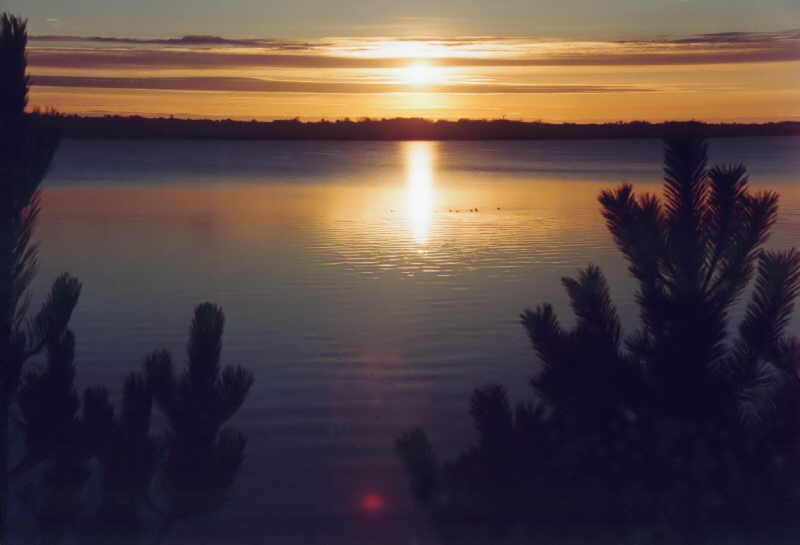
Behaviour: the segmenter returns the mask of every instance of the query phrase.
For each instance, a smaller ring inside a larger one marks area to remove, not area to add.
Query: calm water
[[[466,408],[472,388],[494,380],[506,384],[517,401],[530,397],[527,381],[537,366],[517,317],[525,307],[552,301],[570,323],[559,279],[591,261],[602,266],[611,281],[613,295],[628,325],[634,318],[631,283],[599,215],[595,197],[601,189],[625,180],[647,190],[659,190],[662,147],[658,141],[409,143],[65,141],[46,183],[39,237],[42,241],[39,292],[61,271],[71,271],[84,281],[84,293],[72,324],[77,336],[80,386],[101,383],[117,387],[153,348],[169,347],[181,362],[193,305],[208,299],[223,305],[228,317],[223,360],[251,367],[258,382],[234,424],[249,435],[248,456],[228,507],[216,517],[181,527],[175,537],[201,536],[228,543],[262,543],[273,537],[296,543],[426,543],[433,539],[407,497],[405,477],[392,449],[397,434],[418,424],[430,431],[440,455],[456,453],[472,439]],[[800,228],[800,138],[714,140],[711,146],[712,162],[745,161],[755,187],[777,189],[782,195],[781,218],[770,245],[796,245]],[[381,514],[367,514],[361,506],[367,494],[380,495],[385,501]]]

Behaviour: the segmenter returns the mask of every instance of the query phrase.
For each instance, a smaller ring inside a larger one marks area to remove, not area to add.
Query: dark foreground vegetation
[[[501,385],[490,385],[473,392],[470,412],[477,434],[477,443],[455,459],[439,461],[425,432],[417,429],[398,439],[396,447],[408,470],[412,493],[443,535],[460,544],[473,538],[482,543],[507,535],[544,543],[572,543],[571,538],[593,543],[795,543],[800,505],[800,343],[786,331],[800,286],[800,252],[761,250],[777,217],[778,194],[750,192],[744,165],[706,167],[707,143],[695,132],[681,131],[665,140],[664,196],[636,195],[629,184],[600,193],[599,200],[606,223],[636,282],[641,325],[625,338],[602,271],[593,265],[562,281],[576,318],[574,328],[562,327],[551,305],[544,304],[522,313],[522,323],[543,366],[532,382],[536,399],[513,407]],[[734,331],[728,318],[752,278],[754,282],[743,320]]]
[[[24,115],[28,89],[25,58],[26,24],[13,16],[0,16],[0,543],[54,544],[63,542],[109,544],[159,542],[183,519],[210,513],[221,506],[243,460],[246,436],[225,426],[244,401],[254,380],[250,372],[240,367],[220,366],[224,317],[220,308],[207,302],[196,307],[191,325],[186,369],[177,373],[169,353],[158,351],[146,358],[141,371],[130,374],[117,394],[104,387],[90,388],[80,396],[75,387],[75,337],[68,324],[79,299],[82,284],[68,273],[58,277],[38,312],[29,312],[30,285],[36,273],[37,247],[32,238],[40,208],[40,185],[58,145],[61,128],[54,117]],[[151,429],[153,407],[162,413],[166,426],[160,434]]]
[[[788,122],[757,124],[711,124],[695,122],[680,122],[658,123],[639,122],[594,124],[557,124],[503,120],[463,120],[453,121],[412,118],[318,121],[282,120],[261,122],[257,121],[209,120],[107,116],[102,118],[101,117],[58,116],[58,123],[67,138],[155,138],[271,140],[507,140],[582,139],[660,138],[680,127],[692,127],[710,137],[777,136],[800,135],[800,122]]]

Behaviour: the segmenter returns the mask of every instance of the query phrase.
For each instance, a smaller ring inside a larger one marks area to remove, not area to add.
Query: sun
[[[410,85],[419,86],[430,85],[436,83],[439,79],[439,74],[436,68],[427,62],[421,61],[417,61],[403,68],[401,78],[403,82]]]

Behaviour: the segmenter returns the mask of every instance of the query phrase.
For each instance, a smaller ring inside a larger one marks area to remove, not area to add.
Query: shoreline
[[[467,120],[449,121],[412,118],[346,120],[305,122],[297,119],[269,121],[246,121],[127,116],[82,117],[84,116],[34,113],[30,116],[43,118],[60,126],[63,137],[74,139],[148,139],[310,141],[504,141],[658,139],[676,131],[699,131],[709,138],[800,136],[800,122],[789,121],[762,123],[707,123],[695,121],[676,121],[657,123],[639,121],[596,124],[526,122],[505,120]]]

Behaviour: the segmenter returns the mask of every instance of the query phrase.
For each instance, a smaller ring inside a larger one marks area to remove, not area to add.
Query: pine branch
[[[740,228],[733,233],[731,237],[732,244],[730,254],[724,256],[720,264],[722,268],[717,278],[706,292],[708,297],[718,308],[725,308],[735,301],[752,276],[753,267],[759,248],[768,240],[769,232],[777,219],[778,205],[778,195],[773,192],[762,192],[753,196],[743,195],[744,204],[744,217],[741,222]]]
[[[400,436],[395,443],[395,449],[403,461],[410,478],[410,488],[415,499],[423,504],[429,502],[433,497],[438,487],[440,470],[431,444],[425,432],[421,429],[417,428]]]
[[[82,287],[80,282],[75,278],[67,274],[62,274],[55,281],[48,296],[37,315],[29,326],[29,335],[31,346],[24,355],[25,360],[38,353],[46,346],[48,342],[52,342],[63,334],[77,304]]]
[[[707,244],[707,236],[701,219],[707,214],[706,206],[708,187],[706,176],[707,154],[707,142],[698,134],[690,133],[677,138],[670,138],[665,141],[664,174],[664,195],[665,221],[667,229],[667,254],[673,270],[673,278],[678,293],[690,296],[699,292],[699,279],[704,261]]]
[[[253,373],[241,366],[228,366],[224,368],[217,387],[219,394],[220,412],[219,416],[220,422],[224,422],[231,418],[239,409],[245,400],[254,382],[254,378]]]
[[[562,329],[551,305],[544,304],[537,307],[534,311],[526,310],[521,316],[521,322],[525,328],[535,350],[543,362],[545,366],[557,365],[563,358],[565,350],[565,334]]]
[[[785,252],[764,252],[759,261],[759,267],[752,299],[747,309],[745,318],[740,327],[741,344],[739,350],[745,354],[748,359],[773,358],[778,351],[785,329],[789,322],[796,298],[800,292],[800,253],[793,249]]]
[[[483,388],[475,390],[472,396],[470,413],[479,436],[479,446],[485,452],[491,454],[507,454],[513,439],[513,416],[505,389],[499,385],[489,385]]]
[[[748,179],[745,166],[740,164],[733,166],[712,168],[709,172],[709,179],[711,188],[709,198],[709,208],[706,220],[713,252],[711,257],[706,266],[706,273],[703,285],[704,294],[716,272],[718,262],[731,246],[735,244],[734,237],[744,215],[745,196],[747,191]]]
[[[597,341],[607,343],[609,352],[615,352],[619,344],[621,332],[621,326],[617,312],[610,298],[607,281],[599,268],[590,264],[586,269],[579,271],[578,280],[567,277],[563,278],[562,282],[569,295],[572,308],[578,319],[576,333],[580,338],[591,337]]]

